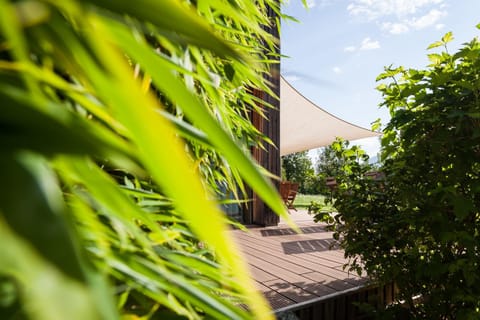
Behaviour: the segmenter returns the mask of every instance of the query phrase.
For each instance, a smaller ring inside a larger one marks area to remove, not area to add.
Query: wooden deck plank
[[[318,295],[311,292],[305,290],[291,283],[285,282],[274,281],[270,281],[263,284],[271,288],[275,290],[275,291],[292,300],[296,303],[302,302],[314,299],[318,297]]]
[[[279,278],[270,273],[258,268],[252,264],[249,264],[250,270],[254,279],[259,282],[264,282],[277,279]]]
[[[251,234],[239,232],[234,235],[244,244],[248,246],[248,244],[259,247],[263,248],[267,248],[285,254],[285,250],[281,247],[282,239],[268,239],[264,240],[260,237]],[[337,255],[332,255],[332,253],[328,251],[318,253],[316,252],[311,252],[307,255],[301,255],[301,257],[314,262],[319,263],[328,267],[339,267],[341,268],[346,261],[343,257],[341,258]],[[339,253],[342,255],[344,253]]]
[[[294,259],[290,257],[286,258],[279,255],[274,252],[268,252],[264,250],[260,250],[254,247],[248,247],[248,250],[244,252],[249,254],[247,256],[253,256],[263,260],[266,260],[268,263],[276,265],[288,270],[297,274],[307,273],[313,270],[301,266],[300,264],[296,264]],[[264,259],[268,256],[268,260]]]
[[[335,250],[330,250],[330,246],[333,242],[332,233],[299,234],[287,234],[283,236],[263,236],[256,231],[252,232],[249,232],[249,236],[253,237],[262,241],[263,242],[277,243],[281,238],[282,243],[294,253],[309,252],[313,253],[324,252],[328,252],[328,256],[337,257],[341,261],[345,261],[343,255],[343,251],[337,249]]]
[[[265,260],[252,256],[248,256],[247,261],[252,265],[259,269],[274,274],[278,278],[283,280],[287,282],[293,283],[311,282],[313,281],[298,274],[290,271],[280,266],[272,264]]]
[[[333,233],[326,230],[323,225],[315,223],[301,212],[297,212],[291,216],[301,217],[296,223],[304,233],[296,234],[289,226],[281,224],[277,227],[269,227],[265,228],[253,227],[246,232],[239,230],[231,231],[248,262],[253,277],[256,282],[258,290],[266,297],[273,309],[276,309],[354,288],[365,283],[366,279],[345,271],[341,268],[346,262],[343,251],[338,248],[331,250],[332,238]]]
[[[337,280],[349,279],[351,283],[358,284],[357,280],[359,277],[354,274],[343,271],[339,265],[335,264],[332,266],[325,266],[321,263],[324,261],[312,261],[305,259],[304,255],[284,256],[281,252],[268,249],[246,241],[242,241],[242,246],[246,248],[246,252],[250,255],[258,257],[264,257],[269,256],[268,261],[275,264],[279,265],[292,271],[301,274],[316,271],[331,276],[332,279]],[[297,267],[295,268],[289,268],[293,264]],[[303,266],[300,270],[297,266]],[[286,261],[282,263],[279,259]],[[309,271],[304,271],[302,270],[309,269]]]
[[[266,268],[278,278],[274,280],[264,281],[256,280],[279,292],[284,292],[286,288],[290,288],[296,292],[292,297],[287,295],[291,299],[300,292],[308,292],[308,295],[312,294],[320,296],[336,292],[336,290],[324,284],[285,269],[279,266],[269,264],[265,261],[255,257],[249,257],[249,263],[257,268],[261,269]],[[345,289],[352,287],[350,286],[346,286]],[[291,286],[297,287],[295,289]],[[303,293],[302,296],[307,294]]]
[[[235,233],[235,236],[241,237],[244,239],[251,239],[252,241],[256,241],[260,245],[264,246],[268,244],[283,249],[281,243],[286,243],[290,245],[290,246],[295,245],[294,241],[300,241],[298,240],[304,241],[306,240],[304,235],[300,235],[301,237],[290,235],[270,237],[268,236],[263,236],[257,232],[252,232],[250,231],[244,232],[239,231]],[[330,243],[332,240],[331,236],[322,235],[320,234],[316,240],[323,240],[326,244],[326,242]],[[322,248],[318,248],[318,251],[322,252],[326,252],[331,251],[328,246]],[[341,257],[344,253],[339,250],[333,250],[336,251],[340,251],[337,255]],[[308,252],[313,252],[312,250]],[[289,243],[292,242],[292,244]]]
[[[267,300],[272,308],[273,310],[278,309],[286,307],[292,305],[296,303],[295,301],[285,296],[269,287],[257,282],[256,284],[258,289],[260,290]]]
[[[337,291],[340,291],[358,286],[365,280],[361,279],[340,279],[330,276],[327,274],[319,272],[312,272],[310,273],[302,274],[302,276],[326,285],[327,286],[332,288]]]

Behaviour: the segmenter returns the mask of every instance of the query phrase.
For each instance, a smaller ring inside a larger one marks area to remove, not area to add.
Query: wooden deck
[[[341,268],[345,262],[343,251],[337,248],[330,249],[333,242],[332,233],[325,230],[324,225],[313,222],[312,218],[304,211],[300,210],[296,212],[291,211],[292,216],[304,234],[297,234],[282,221],[277,227],[250,227],[248,232],[237,230],[233,232],[250,266],[251,271],[260,291],[264,294],[274,310],[281,310],[293,306],[327,298],[343,292],[350,292],[361,288],[366,283],[366,279],[345,271]]]

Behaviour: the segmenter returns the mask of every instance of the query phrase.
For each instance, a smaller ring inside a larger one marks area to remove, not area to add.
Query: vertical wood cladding
[[[266,93],[258,90],[254,90],[254,95],[262,99],[268,105],[274,106],[274,108],[264,107],[265,118],[255,113],[252,114],[252,121],[256,128],[271,139],[275,145],[265,144],[265,150],[258,148],[253,148],[252,153],[254,158],[259,164],[272,173],[277,176],[281,176],[280,155],[279,145],[280,143],[280,103],[278,99],[280,95],[280,41],[278,41],[275,51],[275,56],[269,58],[278,60],[278,63],[271,65],[270,74],[265,75],[266,80],[272,85],[272,90],[277,97],[273,97]],[[244,221],[265,226],[277,225],[279,221],[279,217],[253,193],[253,203],[249,207],[249,215]],[[264,28],[279,40],[278,28],[279,19],[275,12],[272,8],[268,8],[268,14],[272,25]],[[278,190],[279,185],[279,181],[273,181]]]

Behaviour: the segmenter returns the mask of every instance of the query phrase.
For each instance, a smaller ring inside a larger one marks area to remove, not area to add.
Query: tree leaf
[[[374,131],[378,131],[381,127],[381,120],[380,118],[376,118],[378,119],[376,120],[372,123],[371,130]]]
[[[428,54],[428,57],[430,61],[431,61],[433,65],[439,65],[443,60],[441,55],[439,54]]]
[[[384,79],[393,77],[400,73],[402,73],[404,70],[402,66],[401,66],[397,68],[393,68],[391,64],[389,67],[384,67],[385,71],[378,76],[377,75],[376,81],[384,80]]]
[[[448,32],[443,36],[441,40],[443,44],[446,44],[454,39],[453,34],[450,30],[449,32]]]
[[[444,45],[444,42],[440,41],[437,41],[431,44],[427,47],[427,50],[434,48],[436,48]]]

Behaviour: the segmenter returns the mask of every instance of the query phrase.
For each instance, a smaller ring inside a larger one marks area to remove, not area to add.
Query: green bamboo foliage
[[[116,319],[122,316],[153,318],[167,317],[235,319],[270,318],[271,312],[251,281],[245,265],[227,231],[227,219],[218,207],[225,189],[241,196],[246,181],[277,213],[287,217],[281,200],[269,181],[249,156],[249,146],[270,143],[247,121],[251,110],[262,112],[257,99],[249,93],[252,87],[271,92],[262,75],[268,72],[276,42],[263,28],[270,24],[266,14],[267,6],[280,10],[276,1],[164,0],[120,1],[0,1],[0,154],[0,173],[4,187],[0,195],[0,309],[3,318],[58,319]]]

